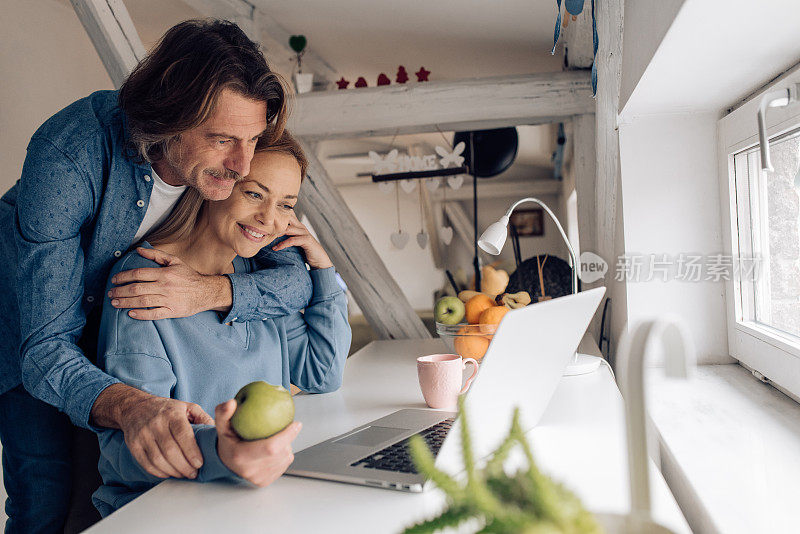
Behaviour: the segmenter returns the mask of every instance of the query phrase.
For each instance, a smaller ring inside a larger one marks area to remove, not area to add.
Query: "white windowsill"
[[[800,405],[774,388],[755,379],[748,370],[737,364],[699,366],[692,380],[683,382],[665,378],[661,369],[651,369],[647,378],[649,414],[660,438],[662,471],[690,525],[696,533],[715,532],[731,533],[782,532],[797,532],[800,524]]]

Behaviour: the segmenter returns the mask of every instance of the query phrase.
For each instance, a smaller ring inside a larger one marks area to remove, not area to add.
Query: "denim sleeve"
[[[351,341],[351,332],[347,317],[347,300],[335,277],[335,269],[331,268],[310,271],[313,287],[312,299],[304,313],[298,312],[283,318],[286,329],[291,382],[302,390],[313,393],[333,392],[341,386],[344,367]]]
[[[86,358],[77,344],[86,321],[83,299],[83,273],[84,259],[79,228],[93,217],[92,193],[85,176],[74,162],[47,140],[33,136],[23,168],[17,202],[15,238],[18,252],[17,282],[21,340],[20,351],[22,377],[25,388],[34,396],[66,413],[76,425],[88,428],[91,408],[102,390],[119,381],[104,373]]]
[[[251,273],[239,273],[229,274],[232,286],[232,307],[223,322],[259,320],[284,316],[301,310],[307,306],[312,294],[312,287],[304,259],[299,249],[292,247],[277,252],[270,249],[284,238],[279,238],[263,249],[256,255],[255,260],[259,270]]]

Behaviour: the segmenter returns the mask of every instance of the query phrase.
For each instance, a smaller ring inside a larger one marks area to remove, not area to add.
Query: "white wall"
[[[622,71],[620,83],[620,109],[624,108],[633,91],[673,22],[685,0],[660,0],[656,1],[626,0],[624,6],[623,48],[622,61]]]
[[[620,125],[620,141],[625,249],[628,254],[667,254],[675,259],[680,253],[708,256],[722,251],[717,174],[716,143],[716,113],[701,114],[636,117]],[[666,282],[655,279],[648,282],[628,281],[627,286],[628,320],[632,322],[667,313],[679,315],[694,334],[699,363],[729,363],[724,300],[724,281],[683,282],[675,280],[673,271]]]
[[[722,252],[716,150],[716,122],[726,109],[794,63],[800,55],[796,20],[790,16],[797,4],[791,0],[683,0],[670,0],[669,6],[655,7],[653,3],[626,2],[622,80],[639,81],[622,89],[630,96],[620,114],[620,143],[625,251],[629,253],[676,253],[717,254]],[[628,320],[632,322],[664,311],[681,315],[694,331],[700,363],[733,362],[728,356],[724,293],[721,283],[627,283]],[[680,8],[667,19],[672,23],[667,30],[663,19],[651,16],[657,9]],[[651,55],[643,73],[641,59]]]
[[[376,185],[370,184],[363,186],[341,187],[340,191],[349,207],[367,235],[375,249],[415,310],[430,310],[433,306],[433,292],[442,286],[444,281],[442,272],[435,268],[430,252],[429,246],[424,250],[420,249],[416,242],[415,237],[420,230],[419,194],[416,190],[409,195],[400,190],[400,211],[402,231],[411,235],[409,241],[403,250],[396,250],[390,242],[390,235],[397,230],[396,202],[394,192],[388,193],[381,192]]]
[[[74,101],[96,90],[112,88],[111,83],[90,41],[72,9],[57,0],[38,0],[34,1],[5,1],[0,19],[0,70],[3,74],[0,88],[0,165],[4,172],[0,178],[0,191],[5,192],[19,178],[29,139],[41,123],[57,111]]]
[[[569,255],[556,227],[548,215],[544,212],[544,235],[540,237],[520,237],[521,256],[523,260],[539,254],[553,254],[568,262]],[[501,199],[490,199],[480,200],[480,191],[478,212],[479,232],[483,231],[490,224],[497,221],[517,198]],[[566,218],[563,214],[559,195],[537,195],[554,213],[564,227],[566,228]],[[491,261],[498,260],[505,262],[513,262],[513,248],[509,238],[501,254],[497,257],[483,256]],[[519,210],[539,208],[535,203],[527,203],[519,206]],[[472,218],[472,202],[465,202],[465,211]]]

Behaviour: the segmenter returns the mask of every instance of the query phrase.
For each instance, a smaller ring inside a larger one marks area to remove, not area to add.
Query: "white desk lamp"
[[[498,255],[504,246],[508,232],[507,228],[511,214],[516,207],[525,202],[534,202],[543,208],[554,222],[559,231],[562,238],[567,246],[572,264],[572,294],[578,293],[578,276],[577,271],[579,265],[573,249],[560,223],[548,206],[537,198],[529,197],[515,202],[504,215],[496,222],[491,224],[483,233],[478,242],[479,247],[491,255]],[[601,357],[576,352],[575,356],[566,369],[563,375],[570,376],[584,374],[597,370],[601,364]]]

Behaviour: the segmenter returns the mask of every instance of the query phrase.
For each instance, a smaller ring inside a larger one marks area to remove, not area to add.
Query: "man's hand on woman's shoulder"
[[[195,478],[203,463],[203,457],[194,435],[192,424],[214,424],[213,419],[197,404],[152,395],[127,385],[119,383],[110,386],[100,393],[91,411],[94,425],[122,429],[127,446],[136,461],[151,475],[161,478]]]
[[[300,422],[293,422],[282,431],[268,438],[254,441],[245,441],[238,437],[230,425],[230,420],[236,408],[236,401],[232,399],[216,407],[215,414],[218,440],[217,445],[217,451],[222,462],[232,471],[244,479],[260,487],[267,486],[282,475],[294,460],[291,444],[299,433],[302,426]]]
[[[129,309],[128,316],[140,320],[156,320],[170,318],[187,317],[208,310],[228,311],[232,303],[232,289],[229,279],[225,276],[212,276],[200,274],[185,263],[178,257],[156,249],[139,247],[137,251],[141,256],[161,265],[163,267],[141,267],[119,272],[112,279],[112,283],[117,285],[109,291],[112,306],[121,309]]]

